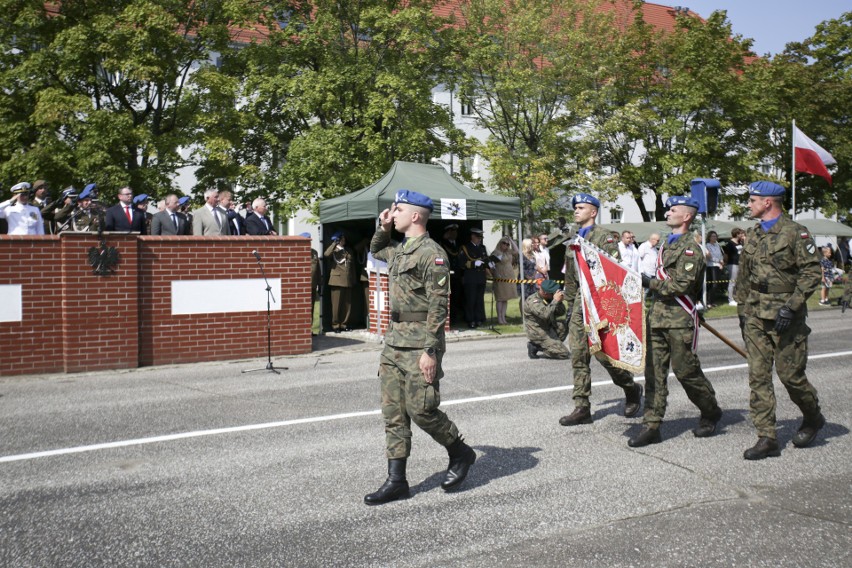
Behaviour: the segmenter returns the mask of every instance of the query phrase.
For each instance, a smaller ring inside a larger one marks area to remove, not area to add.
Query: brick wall
[[[216,313],[215,300],[211,301],[211,313],[172,316],[171,281],[262,278],[252,249],[261,253],[268,278],[281,278],[280,310],[271,311],[272,357],[311,352],[310,319],[310,241],[292,237],[146,237],[122,234],[106,234],[107,245],[117,248],[121,261],[113,275],[95,276],[88,261],[88,249],[98,245],[96,234],[64,233],[59,236],[0,236],[0,285],[22,285],[22,322],[0,322],[1,375],[130,368],[145,365],[266,357],[267,351],[265,291],[260,287],[264,310],[233,313]]]

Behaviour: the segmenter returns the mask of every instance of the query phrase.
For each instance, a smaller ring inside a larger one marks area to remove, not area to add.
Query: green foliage
[[[200,3],[176,0],[68,1],[53,3],[5,0],[0,3],[5,25],[0,33],[3,55],[0,61],[0,77],[7,88],[0,99],[3,135],[0,144],[0,179],[44,177],[57,185],[97,182],[104,196],[127,183],[136,191],[157,195],[170,188],[176,170],[186,164],[178,149],[192,145],[199,127],[197,97],[192,97],[194,69],[208,67],[209,53],[229,49],[230,25],[250,17],[249,2],[218,0]]]
[[[214,109],[214,123],[205,135],[220,143],[203,149],[204,173],[209,177],[218,174],[217,164],[234,165],[228,171],[248,194],[269,196],[283,214],[314,205],[316,200],[338,196],[358,189],[378,179],[397,160],[427,162],[463,139],[453,126],[448,110],[432,101],[432,91],[445,73],[452,33],[446,22],[433,15],[433,2],[372,0],[342,1],[319,0],[310,5],[298,2],[271,2],[263,23],[271,30],[267,38],[236,53],[223,69],[239,79],[240,85],[235,97],[242,102],[236,114],[227,108]]]

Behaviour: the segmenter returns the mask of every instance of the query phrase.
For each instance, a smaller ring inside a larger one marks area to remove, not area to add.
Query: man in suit
[[[230,235],[230,230],[225,211],[219,207],[219,190],[212,188],[204,192],[205,205],[200,208],[193,211],[193,234],[197,236],[219,236]]]
[[[488,261],[488,254],[486,248],[482,243],[483,237],[483,230],[475,227],[470,229],[470,243],[461,246],[457,262],[459,268],[463,270],[462,283],[465,298],[464,302],[465,316],[470,328],[475,328],[485,323],[484,296],[487,276],[490,272],[487,265]]]
[[[130,232],[137,232],[141,234],[145,234],[145,215],[133,205],[133,191],[128,187],[124,187],[119,190],[118,195],[119,203],[107,209],[105,215],[105,224],[104,229],[107,231]]]
[[[252,212],[247,214],[246,219],[246,232],[250,235],[277,235],[277,232],[273,229],[273,225],[270,219],[266,214],[267,210],[266,202],[261,198],[257,198],[252,203]]]
[[[169,194],[165,199],[165,210],[154,214],[151,226],[151,235],[185,235],[189,234],[189,224],[185,215],[178,211],[179,204],[177,195],[173,194]]]
[[[235,211],[235,205],[233,201],[231,192],[227,191],[223,191],[219,193],[219,207],[225,211],[229,226],[230,234],[233,235],[246,235],[245,219]]]

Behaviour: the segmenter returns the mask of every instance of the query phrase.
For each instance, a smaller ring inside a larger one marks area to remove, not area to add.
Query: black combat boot
[[[648,445],[661,443],[662,439],[659,428],[652,428],[645,425],[638,435],[628,440],[628,446],[636,448],[637,447],[643,447]]]
[[[406,458],[388,459],[388,478],[384,483],[376,492],[369,494],[364,497],[365,504],[370,505],[377,505],[386,503],[400,499],[409,497],[409,485],[406,478]]]
[[[640,409],[642,396],[644,390],[641,384],[635,382],[631,390],[625,390],[626,398],[624,416],[629,418],[636,416]]]
[[[751,448],[744,451],[744,459],[749,460],[760,460],[769,457],[776,457],[780,456],[780,451],[779,446],[776,440],[768,437],[759,437],[758,442]]]
[[[818,432],[825,424],[825,418],[820,412],[814,416],[804,418],[798,432],[792,437],[792,442],[796,447],[801,448],[806,447],[812,443]]]
[[[466,444],[460,436],[451,445],[447,447],[449,458],[449,463],[445,478],[441,485],[444,490],[452,489],[462,483],[466,477],[470,468],[476,459],[476,452]]]
[[[528,355],[530,359],[538,359],[538,351],[542,349],[536,344],[528,341],[527,347],[528,351]]]
[[[590,409],[589,407],[576,407],[573,412],[569,415],[561,417],[559,420],[560,425],[565,426],[571,426],[585,424],[591,424],[593,421]]]
[[[717,424],[721,420],[723,413],[721,409],[717,407],[716,411],[711,415],[707,417],[703,416],[700,418],[698,427],[692,431],[695,437],[702,438],[711,436],[715,433]]]

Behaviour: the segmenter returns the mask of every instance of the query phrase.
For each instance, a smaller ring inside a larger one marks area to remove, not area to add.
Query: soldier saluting
[[[443,376],[441,363],[445,347],[444,325],[446,321],[450,274],[445,251],[427,235],[426,224],[433,209],[432,200],[426,196],[409,190],[399,190],[391,209],[386,209],[379,215],[379,225],[371,241],[370,250],[375,258],[387,262],[390,276],[391,325],[385,338],[385,346],[380,358],[381,404],[385,424],[388,478],[378,490],[363,497],[366,504],[373,506],[409,496],[409,487],[406,477],[406,463],[411,451],[412,421],[448,450],[449,465],[441,488],[447,490],[456,487],[463,481],[476,458],[474,450],[464,443],[455,424],[438,407],[440,403],[439,381]],[[391,243],[392,225],[407,238],[400,244]]]
[[[792,441],[796,447],[807,447],[826,423],[820,409],[816,390],[806,377],[805,370],[808,356],[807,339],[811,329],[806,325],[806,301],[820,285],[821,271],[817,248],[807,228],[785,217],[782,210],[785,188],[769,181],[758,181],[750,184],[748,205],[751,216],[761,222],[748,230],[741,257],[735,292],[743,335],[748,353],[751,419],[758,433],[758,442],[743,453],[746,460],[757,460],[780,455],[776,434],[776,401],[772,381],[773,361],[779,377],[791,399],[803,413],[803,420]]]

